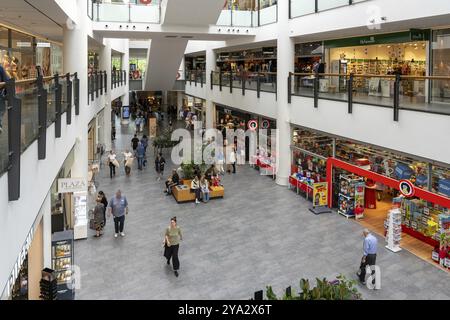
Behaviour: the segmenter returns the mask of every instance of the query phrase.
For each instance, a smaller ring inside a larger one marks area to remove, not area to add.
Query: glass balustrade
[[[7,107],[8,105],[6,97],[1,93],[3,89],[0,88],[0,146],[0,174],[7,170],[9,161],[9,155],[8,157],[9,152],[8,137],[9,132],[8,131],[8,114]]]
[[[105,3],[107,2],[93,4],[92,9],[89,9],[89,0],[88,1],[88,16],[90,16],[89,10],[93,10],[92,17],[93,21],[110,22],[139,23],[160,23],[160,0],[154,0],[148,4],[144,4],[136,0],[115,2]]]
[[[54,81],[52,80],[53,81],[48,81],[44,83],[44,88],[47,92],[47,127],[54,123],[56,119],[56,96],[55,98],[56,91],[56,87]]]
[[[293,18],[319,12],[337,8],[354,4],[362,2],[369,1],[370,0],[290,0],[290,18]]]
[[[20,84],[16,84],[16,94],[17,98],[21,100],[21,151],[23,152],[33,141],[37,139],[39,131],[39,121],[38,98],[38,91],[37,86],[35,81],[34,83]]]

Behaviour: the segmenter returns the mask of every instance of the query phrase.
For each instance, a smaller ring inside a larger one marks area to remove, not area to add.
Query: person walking
[[[115,231],[114,237],[117,238],[119,233],[123,238],[125,235],[124,231],[123,233],[125,221],[125,217],[128,213],[128,206],[127,197],[123,196],[121,190],[118,190],[113,198],[109,201],[109,215],[113,215],[114,219]]]
[[[137,134],[135,134],[131,141],[131,145],[134,153],[136,156],[136,150],[138,146],[139,142],[139,140],[137,136]]]
[[[209,201],[210,197],[210,193],[208,180],[205,177],[203,174],[200,180],[200,185],[203,201],[205,203],[207,203]]]
[[[116,168],[117,162],[116,155],[113,150],[111,150],[108,156],[108,163],[110,170],[110,177],[112,180],[112,177],[116,175]]]
[[[182,235],[180,227],[178,227],[177,222],[177,217],[172,217],[169,227],[167,227],[165,231],[164,244],[164,256],[167,260],[167,265],[170,265],[170,261],[172,258],[172,263],[175,276],[177,277],[179,276],[178,272],[180,265],[178,256],[179,248],[180,241],[182,241]]]
[[[104,206],[103,216],[104,224],[105,226],[106,224],[106,212],[108,205],[107,197],[106,196],[103,191],[99,191],[98,194],[98,196],[100,196],[102,200],[101,201]]]
[[[96,205],[94,209],[94,225],[96,230],[96,234],[95,237],[99,237],[104,233],[102,232],[104,225],[104,216],[105,208],[103,203],[102,202],[102,197],[99,195],[96,200]]]
[[[219,174],[224,175],[225,172],[224,167],[224,156],[222,148],[219,148],[217,158],[217,168],[219,172]]]
[[[143,165],[145,154],[145,149],[142,143],[140,141],[136,150],[137,157],[138,163],[138,169],[141,170],[143,169]]]
[[[360,266],[360,269],[357,274],[358,274],[360,282],[365,285],[366,284],[365,280],[366,276],[366,266],[372,266],[376,264],[376,260],[377,252],[378,241],[376,237],[372,235],[368,229],[364,229],[363,232],[364,239],[363,246],[363,255]]]
[[[141,142],[144,147],[146,153],[147,150],[148,144],[148,137],[145,135],[143,135],[142,139],[141,137]]]
[[[123,153],[124,157],[124,162],[125,172],[127,176],[130,176],[131,172],[131,169],[133,161],[133,155],[128,149]]]
[[[233,174],[237,173],[236,172],[236,165],[237,157],[236,152],[234,147],[232,147],[229,156],[229,163],[228,170],[227,170],[230,175],[231,171],[230,165],[231,166],[233,170]]]
[[[163,176],[165,164],[166,162],[161,152],[160,152],[156,158],[155,161],[155,169],[157,173],[158,177],[158,179],[156,180],[160,181]]]
[[[191,192],[194,192],[195,194],[195,203],[198,204],[200,203],[201,192],[200,181],[198,175],[195,175],[195,176],[191,183]]]

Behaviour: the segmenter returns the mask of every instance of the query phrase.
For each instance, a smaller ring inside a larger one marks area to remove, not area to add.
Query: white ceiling
[[[62,30],[62,26],[66,19],[63,11],[55,4],[54,0],[1,0],[0,13],[0,21],[5,24],[43,38],[61,42],[63,34]]]

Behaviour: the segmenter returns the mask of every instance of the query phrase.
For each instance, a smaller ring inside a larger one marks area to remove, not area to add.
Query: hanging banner
[[[314,183],[313,186],[313,207],[316,207],[327,206],[328,194],[328,184],[325,182],[321,183]]]

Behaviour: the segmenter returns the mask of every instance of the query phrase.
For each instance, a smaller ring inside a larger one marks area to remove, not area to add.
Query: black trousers
[[[195,193],[196,199],[200,201],[201,197],[201,190],[199,187],[198,189],[194,189],[195,191]]]
[[[114,217],[115,233],[123,232],[124,228],[125,218],[125,216],[120,216],[122,217]]]
[[[361,282],[363,282],[365,281],[366,273],[366,267],[367,265],[371,266],[376,264],[376,254],[369,254],[368,256],[367,254],[365,261],[363,262],[361,262],[360,269],[360,273],[359,278]]]
[[[179,247],[179,243],[178,245],[173,245],[169,247],[167,246],[165,246],[164,255],[169,262],[170,262],[171,257],[174,271],[179,270],[180,264],[178,256]]]
[[[236,162],[234,162],[233,164],[232,162],[233,169],[233,173],[236,173]]]
[[[112,179],[113,175],[115,176],[116,172],[115,171],[116,168],[110,161],[109,165],[110,169],[110,176]]]

